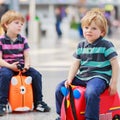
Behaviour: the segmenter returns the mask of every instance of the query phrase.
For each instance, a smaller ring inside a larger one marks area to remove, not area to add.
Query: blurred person
[[[85,16],[83,17],[81,21],[81,25],[83,30],[83,34],[86,41],[82,41],[79,43],[77,48],[73,55],[74,57],[73,63],[71,65],[68,75],[67,80],[61,82],[56,88],[55,94],[56,100],[56,111],[59,116],[55,120],[60,120],[61,108],[62,102],[64,97],[61,92],[61,87],[66,86],[64,87],[69,87],[69,85],[83,86],[86,87],[85,96],[86,101],[86,105],[85,116],[86,120],[99,120],[99,110],[100,96],[104,91],[105,89],[109,88],[110,95],[114,95],[117,91],[117,83],[119,67],[118,59],[117,57],[118,55],[113,44],[109,41],[104,39],[104,37],[107,33],[107,21],[102,10],[97,8],[96,9],[94,8],[87,12]]]
[[[83,34],[81,26],[81,22],[79,22],[81,21],[77,22],[75,16],[72,16],[72,18],[70,22],[70,37],[71,35],[72,39],[76,39],[80,37],[81,38],[83,38]]]
[[[67,8],[63,7],[61,9],[61,17],[63,18],[67,16],[66,9]]]
[[[112,15],[108,12],[105,12],[105,16],[108,24],[108,29],[107,36],[109,36],[109,38],[112,34],[112,25],[110,17]]]
[[[81,22],[79,22],[78,30],[79,34],[80,37],[83,38],[83,31],[81,26]]]
[[[26,25],[25,30],[27,38],[28,36],[28,31],[29,33],[28,29],[30,18],[30,16],[28,12],[25,17],[26,19]]]
[[[37,70],[30,66],[29,46],[27,40],[27,39],[20,34],[22,28],[25,21],[25,20],[22,14],[18,12],[11,10],[10,10],[4,14],[1,19],[1,24],[5,32],[5,34],[4,35],[0,37],[0,78],[0,116],[5,115],[6,111],[6,104],[8,103],[8,99],[9,87],[11,79],[14,75],[18,74],[19,70],[17,66],[20,63],[23,68],[23,72],[22,70],[23,75],[30,76],[32,77],[33,98],[34,100],[34,108],[36,111],[43,112],[48,112],[50,111],[50,107],[43,101],[42,86],[42,76]]]
[[[76,20],[75,16],[72,16],[72,18],[70,22],[70,28],[76,30],[78,29],[78,24]]]
[[[1,20],[2,15],[9,10],[9,9],[8,5],[3,2],[6,0],[0,0],[0,20]],[[4,32],[0,24],[0,35],[4,34]]]
[[[9,6],[3,2],[6,0],[0,0],[0,18],[1,20],[2,15],[9,10]]]
[[[55,11],[56,23],[55,22],[56,32],[59,39],[62,35],[61,25],[62,19],[60,8],[56,8]]]

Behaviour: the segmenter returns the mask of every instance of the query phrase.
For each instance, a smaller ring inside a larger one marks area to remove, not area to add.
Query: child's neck
[[[7,33],[6,35],[13,41],[15,41],[17,39],[17,35],[15,34],[11,34]]]

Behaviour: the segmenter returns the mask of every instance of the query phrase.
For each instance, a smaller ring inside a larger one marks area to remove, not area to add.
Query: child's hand
[[[25,73],[28,69],[27,68],[23,68],[22,73]]]
[[[28,65],[24,67],[22,71],[22,73],[24,73],[31,67]]]
[[[19,62],[15,62],[11,64],[10,65],[10,69],[11,69],[16,72],[20,71],[19,70],[17,66]]]
[[[68,88],[71,83],[69,80],[66,80],[65,83],[64,83],[66,88]]]
[[[111,84],[109,88],[110,95],[115,95],[117,91],[117,85],[113,84]]]

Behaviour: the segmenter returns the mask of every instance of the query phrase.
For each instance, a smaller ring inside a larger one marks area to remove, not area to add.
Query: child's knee
[[[13,76],[13,72],[9,71],[11,70],[5,69],[3,68],[0,72],[2,74],[0,74],[2,77],[3,78],[11,78]]]
[[[86,89],[85,94],[86,99],[87,98],[91,98],[97,96],[97,94],[95,90],[91,89]]]

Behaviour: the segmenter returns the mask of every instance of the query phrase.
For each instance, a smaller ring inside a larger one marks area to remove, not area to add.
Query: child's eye
[[[15,22],[17,24],[20,22]]]
[[[94,27],[91,29],[96,30],[96,28]]]
[[[86,29],[88,29],[87,25],[85,28]]]

